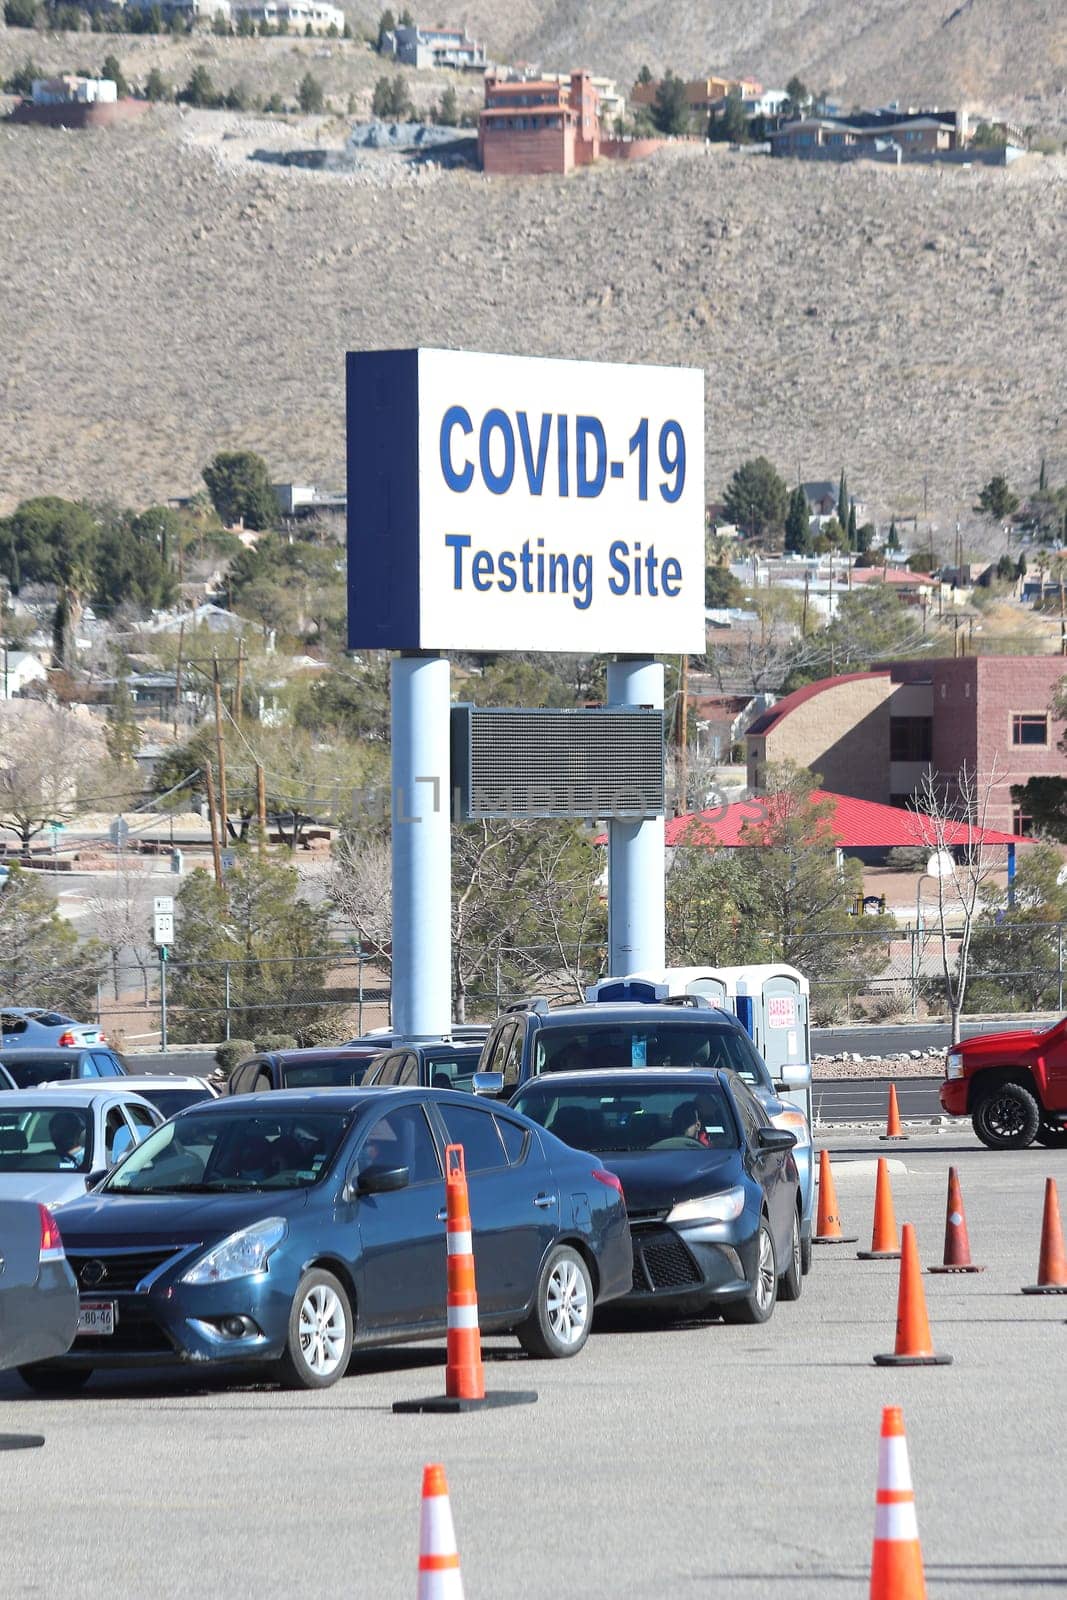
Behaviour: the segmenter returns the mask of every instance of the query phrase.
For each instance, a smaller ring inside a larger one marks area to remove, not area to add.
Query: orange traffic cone
[[[856,1242],[857,1236],[845,1236],[841,1229],[836,1193],[828,1151],[824,1149],[819,1152],[819,1202],[816,1229],[813,1242],[817,1244],[842,1244],[848,1242]]]
[[[903,1225],[901,1267],[899,1285],[895,1351],[891,1354],[874,1355],[874,1363],[881,1366],[922,1366],[951,1364],[952,1356],[934,1353],[927,1313],[915,1231],[911,1223]]]
[[[445,1470],[440,1464],[430,1464],[425,1467],[423,1475],[420,1523],[418,1600],[463,1600],[463,1588]]]
[[[932,1266],[927,1269],[930,1273],[977,1273],[986,1269],[971,1262],[968,1232],[957,1170],[954,1166],[949,1168],[944,1255],[943,1265]]]
[[[1049,1177],[1046,1182],[1041,1244],[1037,1284],[1022,1288],[1023,1294],[1067,1294],[1067,1255],[1059,1209],[1057,1185],[1054,1179]]]
[[[901,1254],[887,1160],[879,1158],[877,1164],[876,1192],[871,1250],[857,1253],[857,1258],[865,1260],[899,1259]]]
[[[880,1137],[884,1140],[895,1139],[905,1139],[909,1137],[903,1132],[900,1118],[895,1084],[890,1083],[889,1091],[887,1121],[885,1133]]]
[[[875,1525],[869,1594],[870,1600],[925,1600],[926,1588],[902,1410],[897,1406],[883,1407],[879,1446]]]
[[[447,1330],[446,1395],[393,1403],[393,1412],[460,1412],[488,1407],[533,1403],[539,1398],[535,1392],[505,1390],[486,1395],[481,1351],[469,1198],[463,1147],[455,1143],[446,1147]]]

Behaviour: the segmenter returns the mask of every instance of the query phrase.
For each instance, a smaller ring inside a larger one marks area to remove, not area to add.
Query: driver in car
[[[80,1168],[85,1158],[84,1137],[84,1121],[76,1111],[59,1111],[52,1116],[49,1122],[49,1136],[60,1159],[60,1167],[67,1170]]]
[[[687,1137],[707,1147],[710,1141],[704,1129],[696,1102],[687,1102],[678,1106],[673,1113],[671,1121],[672,1133],[673,1137]]]

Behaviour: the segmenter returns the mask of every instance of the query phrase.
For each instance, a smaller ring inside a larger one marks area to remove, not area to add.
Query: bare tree
[[[96,785],[97,776],[108,763],[102,738],[70,711],[18,700],[0,703],[0,828],[16,833],[25,851],[34,837],[54,821],[65,822],[86,808],[88,791]]]
[[[962,856],[953,871],[937,875],[937,931],[946,996],[950,1012],[951,1044],[960,1043],[962,1015],[969,976],[970,950],[977,919],[983,907],[983,891],[996,867],[995,849],[984,841],[992,797],[999,778],[995,760],[983,776],[965,763],[951,781],[932,771],[926,771],[912,804],[916,841],[950,860],[958,849]]]
[[[342,917],[355,931],[364,949],[372,953],[379,964],[387,971],[391,965],[392,911],[391,906],[391,851],[388,839],[377,835],[367,837],[342,833],[335,843],[332,857],[324,877],[324,887],[327,895]]]
[[[123,858],[115,871],[99,878],[93,891],[86,897],[85,906],[95,925],[95,932],[107,950],[115,999],[121,998],[123,961],[126,954],[139,972],[146,1002],[148,998],[148,976],[154,962],[149,903],[154,885],[145,862],[136,858]]]

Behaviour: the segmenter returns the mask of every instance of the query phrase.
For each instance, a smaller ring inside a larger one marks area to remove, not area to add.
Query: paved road
[[[959,1164],[975,1260],[988,1265],[984,1275],[925,1279],[934,1342],[955,1364],[925,1371],[874,1368],[872,1354],[892,1348],[898,1273],[892,1263],[858,1263],[853,1246],[820,1250],[800,1304],[780,1307],[767,1326],[606,1324],[576,1361],[531,1364],[511,1341],[490,1341],[490,1385],[540,1390],[537,1406],[457,1418],[392,1416],[390,1402],[441,1388],[441,1348],[410,1346],[358,1359],[346,1381],[322,1395],[285,1394],[263,1384],[226,1388],[200,1374],[172,1379],[97,1380],[79,1399],[47,1402],[25,1396],[15,1376],[0,1376],[3,1428],[45,1432],[46,1448],[4,1457],[4,1597],[62,1594],[69,1600],[186,1600],[199,1570],[213,1593],[267,1600],[303,1593],[408,1600],[415,1594],[419,1482],[424,1462],[447,1465],[468,1600],[651,1600],[654,1596],[860,1600],[867,1592],[880,1406],[903,1404],[929,1585],[939,1600],[1021,1600],[1067,1587],[1067,1552],[1050,1489],[1063,1465],[1062,1419],[1067,1407],[1067,1300],[1022,1297],[1017,1290],[1035,1276],[1044,1174],[1067,1186],[1067,1152],[989,1153],[957,1133],[925,1137],[892,1152],[909,1170],[893,1177],[898,1218],[915,1221],[924,1261],[941,1255],[947,1163]],[[833,1139],[840,1215],[863,1244],[870,1236],[875,1140]]]
[[[812,1030],[812,1048],[814,1053],[831,1055],[854,1050],[865,1055],[888,1054],[914,1049],[947,1049],[951,1037],[948,1024],[917,1023],[913,1024],[867,1024]],[[1059,1017],[1051,1014],[1036,1017],[1024,1016],[993,1021],[965,1021],[962,1026],[963,1037],[1035,1027],[1040,1028],[1051,1026]]]
[[[889,1080],[863,1079],[850,1079],[814,1083],[813,1088],[813,1111],[817,1123],[884,1121],[887,1112]],[[896,1082],[899,1109],[902,1118],[929,1119],[943,1115],[939,1100],[939,1091],[943,1078],[939,1076],[927,1078],[903,1078]]]

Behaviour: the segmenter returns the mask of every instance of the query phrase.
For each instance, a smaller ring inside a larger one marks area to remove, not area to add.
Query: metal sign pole
[[[161,945],[159,954],[160,964],[161,1027],[161,1052],[166,1054],[168,1047],[167,989],[167,948]]]
[[[663,814],[636,821],[608,818],[608,862],[609,975],[616,976],[665,966],[665,822]],[[650,706],[661,710],[664,704],[664,676],[662,664],[646,658],[621,658],[607,665],[607,700],[609,706]]]
[[[435,1035],[451,1029],[450,692],[449,661],[436,655],[412,654],[393,659],[391,666],[392,741],[392,1014],[394,1031],[406,1036]]]

